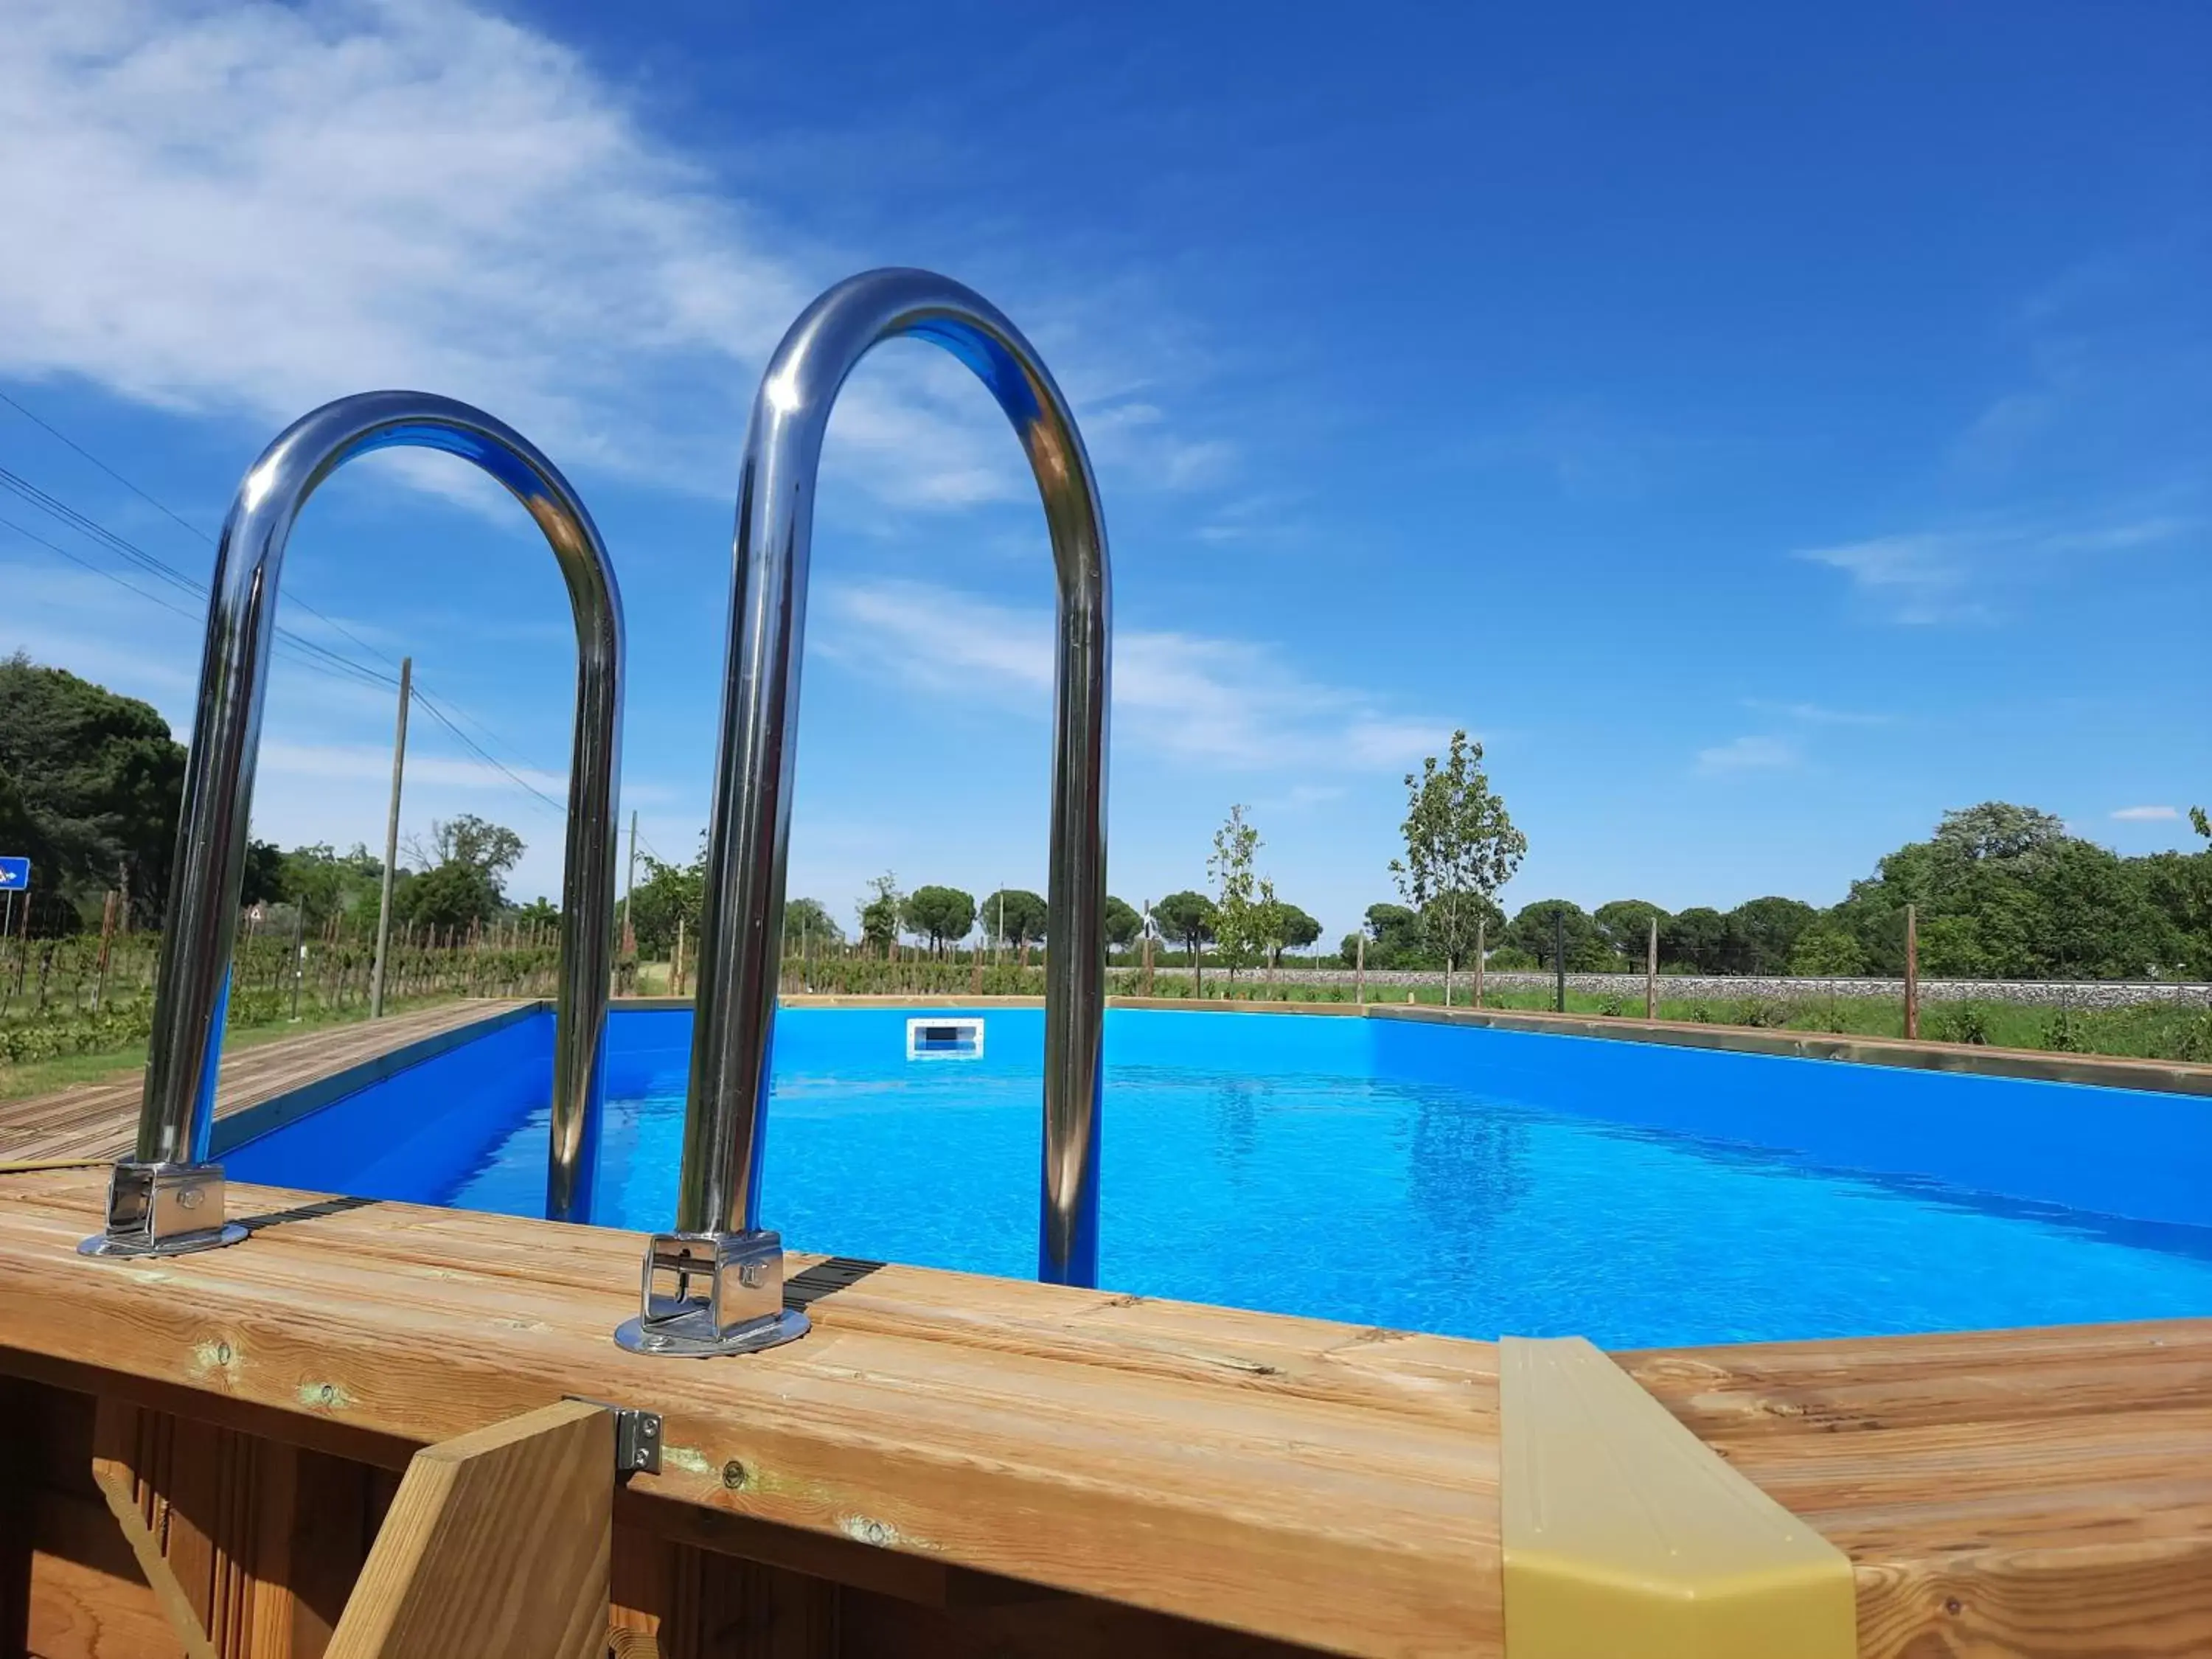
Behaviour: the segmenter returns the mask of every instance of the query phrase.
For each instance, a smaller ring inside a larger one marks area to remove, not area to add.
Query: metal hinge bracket
[[[658,1474],[662,1471],[663,1418],[659,1413],[573,1395],[563,1398],[591,1405],[612,1413],[616,1419],[615,1467],[617,1477],[639,1472]]]

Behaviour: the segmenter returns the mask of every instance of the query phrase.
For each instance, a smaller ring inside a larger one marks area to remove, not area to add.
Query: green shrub
[[[1935,1041],[1985,1046],[1989,1042],[1988,1020],[1985,1012],[1978,1005],[1968,1002],[1940,1005],[1931,1010],[1925,1024],[1924,1034]]]

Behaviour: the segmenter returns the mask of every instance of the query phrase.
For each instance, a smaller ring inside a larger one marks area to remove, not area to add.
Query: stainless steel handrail
[[[575,1221],[587,1218],[596,1158],[615,884],[614,823],[624,650],[620,597],[605,546],[582,502],[553,464],[511,428],[467,404],[429,394],[389,390],[341,398],[301,417],[270,444],[244,477],[223,527],[212,583],[199,692],[159,963],[141,1118],[133,1156],[114,1167],[105,1232],[83,1244],[87,1254],[172,1255],[236,1242],[246,1231],[225,1221],[222,1168],[208,1159],[250,808],[283,561],[290,531],[310,495],[338,466],[372,450],[405,446],[434,448],[471,460],[509,489],[539,525],[561,568],[574,615],[580,657],[566,845],[547,1213]]]
[[[1095,1284],[1103,988],[1104,814],[1110,638],[1110,584],[1104,526],[1087,456],[1067,404],[1034,349],[998,308],[964,286],[925,270],[890,269],[860,274],[824,292],[796,321],[772,356],[754,403],[740,475],[734,545],[734,586],[698,966],[698,996],[675,1231],[656,1237],[647,1255],[641,1318],[623,1326],[617,1340],[642,1351],[687,1354],[739,1352],[789,1340],[806,1328],[803,1315],[781,1310],[780,1239],[757,1224],[785,884],[813,504],[821,447],[834,403],[848,374],[876,344],[900,336],[933,340],[968,365],[994,393],[1027,452],[1045,506],[1058,589],[1039,1277],[1055,1283]]]

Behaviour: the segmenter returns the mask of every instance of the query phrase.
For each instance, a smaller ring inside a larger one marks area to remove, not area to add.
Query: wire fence
[[[1916,981],[1909,995],[1902,980],[1607,974],[1487,973],[1480,983],[1463,970],[1448,984],[1442,969],[1371,970],[1284,964],[1231,969],[1210,957],[1194,965],[1187,952],[1158,951],[1148,967],[1139,950],[1109,957],[1108,994],[1214,1001],[1450,1005],[1512,1012],[1557,1012],[1601,1020],[1652,1018],[1674,1023],[2212,1063],[2212,987],[2158,982]],[[1024,963],[1012,950],[958,947],[941,951],[848,945],[809,947],[785,957],[779,985],[782,994],[1042,997],[1046,988],[1041,946]],[[687,995],[691,988],[682,957],[636,969],[637,989]]]

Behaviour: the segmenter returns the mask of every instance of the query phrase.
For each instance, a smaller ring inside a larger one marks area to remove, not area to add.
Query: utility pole
[[[634,890],[637,841],[638,812],[634,810],[629,829],[623,915],[623,946],[625,951],[634,952],[635,946],[631,919],[631,907]]]
[[[411,656],[405,656],[401,662],[387,833],[380,885],[380,912],[372,975],[370,1018],[382,1018],[400,817],[407,726],[411,690]]]

